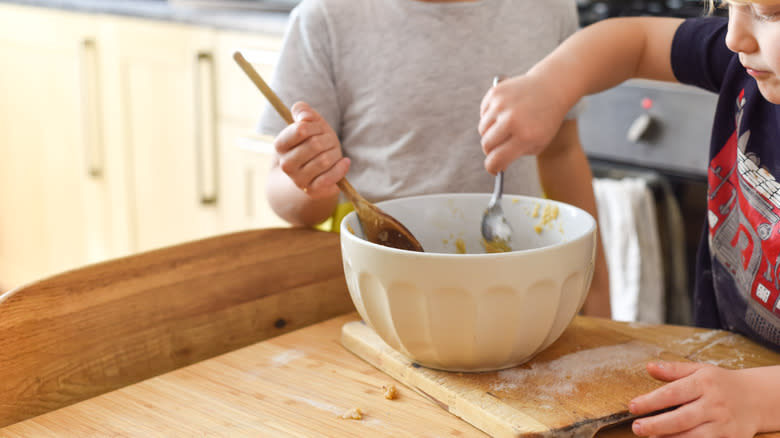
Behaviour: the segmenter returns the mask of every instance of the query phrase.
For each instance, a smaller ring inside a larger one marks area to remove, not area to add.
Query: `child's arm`
[[[670,407],[680,406],[673,410],[633,421],[633,432],[640,436],[663,436],[686,432],[684,436],[751,438],[758,432],[780,431],[780,416],[777,411],[780,404],[780,366],[773,366],[739,370],[729,370],[705,364],[693,363],[652,363],[647,365],[648,373],[660,380],[671,382],[656,390],[630,401],[629,408],[632,414],[643,415]]]
[[[275,153],[271,170],[267,179],[266,194],[272,209],[283,219],[294,225],[313,226],[329,218],[337,206],[339,198],[339,189],[336,183],[345,176],[349,168],[350,160],[342,155],[340,142],[336,134],[322,117],[307,105],[299,102],[292,106],[291,110],[295,123],[289,125],[278,134],[274,141]]]
[[[577,206],[585,210],[598,220],[596,205],[592,184],[592,176],[586,156],[579,140],[577,124],[575,120],[568,120],[562,123],[561,128],[549,146],[537,157],[537,161],[541,183],[545,193],[550,198]],[[609,282],[608,273],[604,251],[599,237],[597,241],[597,248],[594,274],[589,293],[583,306],[584,315],[611,318]]]
[[[490,89],[482,101],[479,127],[483,150],[486,154],[485,167],[490,173],[497,173],[521,155],[539,154],[552,139],[569,109],[584,96],[615,86],[627,79],[638,77],[661,80],[674,81],[670,59],[673,36],[682,19],[641,17],[612,19],[602,21],[576,32],[545,58],[523,75],[505,80]]]

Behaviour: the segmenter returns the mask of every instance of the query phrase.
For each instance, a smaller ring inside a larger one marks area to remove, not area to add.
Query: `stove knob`
[[[653,119],[651,115],[647,113],[643,113],[634,120],[631,124],[626,135],[626,139],[634,143],[638,143],[648,131],[653,121]]]

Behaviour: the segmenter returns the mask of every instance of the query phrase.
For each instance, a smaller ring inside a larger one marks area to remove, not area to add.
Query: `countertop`
[[[591,411],[595,405],[613,398],[613,394],[586,383],[588,370],[601,370],[615,376],[626,361],[612,361],[611,365],[593,364],[572,370],[571,357],[551,346],[552,353],[535,359],[536,366],[521,366],[512,374],[495,372],[466,375],[430,370],[420,371],[431,379],[428,383],[397,381],[346,349],[341,342],[342,326],[360,319],[356,313],[349,313],[212,358],[0,429],[1,437],[51,437],[120,436],[124,437],[179,436],[397,438],[431,438],[438,437],[487,438],[491,436],[458,416],[473,418],[487,406],[500,402],[499,394],[483,395],[474,404],[463,398],[469,393],[459,385],[459,392],[448,398],[438,398],[430,389],[435,384],[452,388],[453,380],[464,382],[480,379],[510,382],[526,370],[537,377],[547,369],[551,374],[570,373],[562,391],[581,392],[590,403],[579,405],[582,412]],[[776,364],[779,356],[735,334],[681,326],[626,323],[596,318],[577,317],[567,334],[579,340],[593,329],[607,335],[616,348],[634,349],[639,346],[659,346],[664,352],[687,356],[692,360],[736,368]],[[493,421],[504,420],[517,426],[513,432],[491,435],[497,437],[585,437],[594,431],[578,427],[552,430],[547,433],[536,433],[528,425],[528,417],[516,414],[510,417],[488,417]],[[596,438],[634,438],[628,422],[597,432]],[[390,401],[383,396],[383,386],[396,385],[398,397]],[[571,403],[556,395],[555,387],[549,387],[548,403]],[[357,422],[341,416],[359,407],[364,415]],[[565,420],[571,410],[548,411]],[[621,392],[641,392],[643,388],[627,386]],[[763,438],[780,438],[780,433],[759,435]],[[589,350],[601,354],[608,350]]]
[[[48,8],[76,12],[125,16],[203,26],[226,30],[278,34],[283,35],[289,14],[285,12],[250,9],[238,9],[199,7],[193,7],[161,0],[0,0],[0,4],[5,3]]]

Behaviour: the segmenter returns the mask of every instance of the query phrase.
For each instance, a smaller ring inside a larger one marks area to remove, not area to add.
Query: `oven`
[[[620,316],[616,319],[685,324],[692,323],[690,303],[693,286],[696,251],[706,217],[707,185],[706,172],[710,133],[717,95],[688,86],[641,80],[630,80],[617,87],[586,98],[584,109],[579,118],[580,137],[593,171],[601,226],[610,225],[618,229],[602,229],[602,236],[611,270],[630,270],[632,263],[641,265],[639,275],[637,290],[610,275],[613,294],[629,293],[638,294],[636,317]],[[648,208],[636,212],[634,224],[617,224],[645,197],[653,204],[650,210],[655,219],[647,224]],[[623,205],[603,201],[616,197],[606,187],[622,196]],[[625,239],[632,239],[642,253],[632,252]],[[634,187],[632,195],[625,195],[623,186]],[[654,264],[660,265],[655,273],[641,272],[652,268]],[[636,192],[637,181],[642,183],[644,191]],[[605,179],[618,181],[623,184],[606,184]],[[618,255],[614,255],[614,246],[618,247]],[[624,239],[617,243],[608,239]]]
[[[593,170],[602,238],[607,254],[610,269],[627,274],[629,278],[618,278],[610,271],[613,312],[615,319],[690,325],[692,321],[691,308],[696,252],[707,213],[707,164],[710,136],[717,95],[693,87],[643,80],[630,80],[612,89],[587,97],[579,119],[580,137]],[[582,26],[612,16],[649,15],[688,17],[701,15],[705,9],[701,1],[668,0],[664,1],[602,1],[578,0],[578,4]],[[622,294],[628,295],[628,305],[638,307],[633,314],[614,315],[625,303],[615,303]],[[626,229],[625,213],[634,209],[633,229]]]
[[[606,18],[622,16],[662,16],[684,18],[702,15],[705,7],[705,2],[701,0],[576,0],[581,27]],[[726,14],[725,10],[721,9],[714,12],[719,15]]]

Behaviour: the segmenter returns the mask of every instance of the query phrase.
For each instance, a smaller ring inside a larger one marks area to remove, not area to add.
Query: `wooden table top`
[[[353,313],[332,319],[188,366],[1,429],[0,437],[182,436],[363,437],[488,437],[484,433],[394,380],[347,350],[340,343],[341,328],[347,322],[360,319]],[[648,326],[603,320],[611,328],[628,332],[635,338],[676,345],[679,353],[694,360],[711,360],[721,357],[719,365],[738,367],[780,363],[780,356],[732,334],[677,326]],[[627,424],[597,433],[600,438],[634,437]],[[384,397],[382,386],[395,385],[400,396],[392,401]],[[362,420],[342,419],[342,414],[354,408],[360,408],[364,415]],[[729,342],[712,342],[715,337]],[[780,434],[764,435],[779,438]]]

